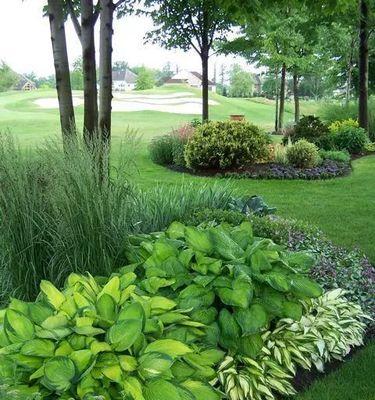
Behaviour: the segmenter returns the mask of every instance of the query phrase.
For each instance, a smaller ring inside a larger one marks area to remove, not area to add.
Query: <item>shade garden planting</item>
[[[326,179],[338,177],[350,174],[351,170],[350,159],[371,152],[372,146],[366,133],[363,129],[358,127],[358,122],[351,119],[335,122],[328,126],[317,117],[311,116],[305,116],[294,126],[289,126],[284,133],[282,144],[274,143],[271,136],[258,127],[250,123],[242,121],[218,121],[201,124],[187,124],[169,134],[160,137],[154,138],[149,147],[150,157],[155,163],[166,166],[175,170],[205,176],[263,179]]]
[[[69,399],[151,399],[219,399],[225,396],[230,399],[272,399],[279,394],[295,394],[291,381],[298,368],[323,370],[325,364],[333,359],[341,359],[354,347],[362,344],[366,316],[359,305],[346,300],[345,293],[340,289],[325,292],[317,282],[306,276],[313,263],[313,257],[305,252],[290,252],[270,239],[254,236],[252,224],[247,220],[238,225],[207,223],[194,228],[175,221],[166,231],[130,236],[126,252],[129,264],[107,277],[71,274],[61,292],[49,281],[41,281],[40,293],[35,302],[29,303],[14,299],[1,313],[1,378],[5,388],[24,396]]]

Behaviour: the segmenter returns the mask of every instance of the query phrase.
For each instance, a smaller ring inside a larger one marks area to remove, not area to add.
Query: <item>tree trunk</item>
[[[282,130],[284,125],[284,119],[285,101],[286,81],[286,65],[287,64],[283,63],[281,73],[281,79],[280,96],[279,117],[279,122],[278,126],[279,130]]]
[[[76,137],[76,129],[71,87],[69,65],[65,34],[63,8],[62,0],[48,0],[48,14],[49,18],[55,71],[56,79],[56,86],[58,98],[61,128],[63,140],[64,144]]]
[[[277,67],[275,70],[275,133],[278,133],[278,128],[279,110],[279,90],[278,79],[279,71]]]
[[[300,118],[300,108],[299,89],[299,77],[297,73],[295,72],[294,71],[293,78],[293,93],[294,97],[295,113],[295,123],[298,123]]]
[[[83,70],[84,92],[84,136],[86,143],[90,143],[97,133],[98,127],[98,115],[97,92],[96,63],[95,51],[94,30],[95,22],[93,0],[81,0],[81,27],[82,31],[81,36],[82,52]]]
[[[113,20],[114,6],[112,0],[101,0],[100,3],[101,7],[100,16],[100,52],[99,63],[100,83],[99,106],[99,124],[100,134],[103,142],[106,146],[110,144],[111,130],[111,119],[112,87],[112,56]]]
[[[202,118],[203,122],[204,122],[208,121],[209,117],[209,104],[208,71],[208,59],[209,61],[208,49],[207,51],[203,51],[201,56],[202,62]]]
[[[368,80],[369,58],[368,42],[369,30],[368,25],[369,11],[368,0],[360,0],[360,21],[359,44],[359,125],[368,131],[369,127],[368,108]]]

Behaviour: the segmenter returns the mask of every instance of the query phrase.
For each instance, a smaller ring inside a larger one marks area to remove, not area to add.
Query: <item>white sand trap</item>
[[[190,97],[194,94],[187,92],[182,92],[164,95],[141,95],[115,92],[112,104],[112,110],[115,112],[153,111],[180,114],[201,114],[202,106],[202,101],[200,98]],[[58,108],[58,100],[55,98],[42,98],[34,101],[35,104],[44,109],[54,109]],[[74,96],[73,99],[74,106],[78,106],[83,104],[83,98],[78,96]],[[211,100],[208,102],[212,106],[218,105],[218,102]]]
[[[47,109],[54,109],[59,107],[57,98],[42,98],[34,101],[34,105],[35,104],[42,108]],[[74,96],[73,99],[73,104],[74,106],[78,106],[83,104],[83,98],[78,97]]]

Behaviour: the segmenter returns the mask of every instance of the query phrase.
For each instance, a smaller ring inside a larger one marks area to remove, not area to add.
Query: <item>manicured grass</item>
[[[375,381],[374,377],[375,363],[375,343],[374,341],[354,356],[353,359],[343,365],[340,369],[335,371],[323,378],[315,382],[307,391],[296,396],[296,400],[375,400]]]
[[[234,180],[233,183],[239,192],[245,194],[258,194],[264,196],[267,202],[277,207],[280,215],[302,219],[316,225],[325,231],[331,239],[344,246],[358,246],[375,261],[375,249],[371,239],[375,230],[375,184],[374,186],[375,157],[367,157],[353,162],[354,171],[351,176],[328,181],[276,181]],[[200,178],[174,172],[152,163],[149,158],[147,148],[152,137],[163,134],[175,127],[198,116],[145,111],[127,113],[123,112],[113,112],[113,159],[115,163],[119,140],[125,136],[128,127],[138,130],[142,137],[139,149],[134,155],[139,171],[135,178],[142,186],[151,186],[157,184],[177,184],[183,181],[203,182],[214,178]],[[32,101],[37,98],[54,97],[56,93],[52,90],[25,93],[13,92],[0,94],[0,130],[9,129],[19,140],[21,144],[34,146],[41,143],[48,137],[59,135],[59,119],[57,110],[47,110],[38,108]],[[272,130],[274,114],[274,105],[272,101],[261,99],[230,99],[211,93],[212,98],[221,104],[211,107],[211,118],[216,119],[225,119],[232,113],[245,114],[247,119]],[[189,91],[199,97],[199,91],[183,86],[169,86],[143,92],[147,94],[157,94]],[[316,112],[317,102],[306,102],[302,104],[303,113]],[[78,107],[76,111],[78,123],[82,122],[82,107]],[[289,111],[286,119],[291,120],[293,116]]]

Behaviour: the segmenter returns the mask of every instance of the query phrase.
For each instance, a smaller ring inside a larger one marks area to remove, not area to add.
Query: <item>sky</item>
[[[18,73],[34,72],[39,76],[52,75],[54,71],[48,18],[43,17],[42,9],[47,0],[0,0],[0,59],[7,63]],[[177,64],[179,69],[200,70],[200,58],[193,50],[186,53],[180,50],[166,50],[156,45],[144,44],[144,34],[152,28],[152,21],[145,17],[131,16],[114,21],[114,44],[113,61],[123,60],[128,62],[130,66],[143,65],[152,68],[160,68],[169,61],[175,69]],[[67,21],[66,31],[70,64],[81,55],[80,45],[71,22]],[[223,63],[229,67],[232,63],[238,63],[251,72],[257,70],[252,66],[247,65],[243,59],[239,58],[219,56],[220,57],[212,57],[210,65],[210,75],[213,76],[214,64],[218,71]]]

